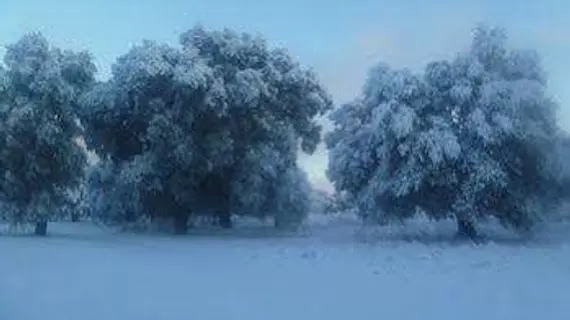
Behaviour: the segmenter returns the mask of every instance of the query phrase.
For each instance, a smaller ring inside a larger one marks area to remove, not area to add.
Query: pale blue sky
[[[103,77],[109,74],[110,65],[117,56],[126,52],[131,45],[145,38],[176,43],[179,34],[197,23],[216,28],[225,26],[244,31],[260,33],[277,45],[286,47],[304,64],[314,68],[337,102],[343,102],[357,94],[369,66],[378,61],[384,61],[398,67],[419,68],[432,59],[448,57],[468,44],[471,29],[480,22],[506,27],[515,46],[536,48],[543,57],[545,67],[549,73],[552,92],[561,103],[560,119],[564,127],[570,128],[570,65],[570,18],[570,0],[532,1],[528,0],[472,1],[430,0],[386,0],[290,0],[286,1],[236,0],[162,0],[0,0],[0,45],[13,42],[26,31],[42,31],[55,45],[75,49],[87,49],[92,52]],[[302,158],[302,162],[317,185],[325,186],[324,171],[326,164],[326,154],[322,148],[315,156]]]

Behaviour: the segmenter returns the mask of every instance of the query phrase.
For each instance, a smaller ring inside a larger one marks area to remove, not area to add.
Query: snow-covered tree
[[[120,183],[128,185],[141,204],[133,218],[142,216],[174,218],[177,232],[184,233],[190,213],[206,210],[217,216],[222,226],[231,227],[230,215],[234,208],[244,214],[262,216],[267,208],[260,204],[274,195],[274,188],[260,186],[274,185],[295,168],[296,156],[299,143],[305,152],[312,152],[320,140],[320,128],[313,119],[329,110],[331,100],[311,71],[302,68],[283,50],[271,49],[262,38],[227,30],[211,32],[197,26],[180,36],[181,49],[146,41],[118,59],[113,68],[113,78],[108,82],[100,84],[86,96],[82,119],[87,131],[86,144],[110,162],[102,165],[101,170],[129,170]],[[107,205],[121,206],[112,195]]]
[[[76,118],[78,98],[94,81],[95,68],[89,55],[84,52],[76,53],[51,47],[41,34],[33,33],[26,35],[14,44],[7,46],[4,58],[6,70],[0,72],[0,199],[3,207],[0,213],[15,223],[36,223],[36,234],[45,235],[47,231],[47,221],[57,218],[60,207],[71,193],[68,189],[77,187],[81,180],[86,162],[85,154],[77,142],[80,131]]]
[[[328,173],[337,190],[349,193],[365,218],[378,221],[393,218],[407,218],[421,210],[436,219],[453,216],[457,220],[460,235],[472,237],[476,234],[474,224],[476,220],[491,216],[498,218],[503,224],[521,230],[526,230],[541,218],[548,193],[553,190],[554,172],[552,142],[559,133],[555,116],[555,104],[546,94],[546,80],[537,55],[534,51],[509,50],[503,29],[476,27],[470,50],[461,53],[451,61],[439,61],[428,64],[423,75],[415,75],[408,71],[394,71],[382,64],[371,70],[361,97],[337,110],[330,116],[337,128],[327,137],[330,153],[330,162]]]
[[[92,212],[105,222],[123,223],[134,222],[144,217],[155,218],[165,215],[174,217],[185,216],[181,203],[192,198],[198,174],[224,159],[205,159],[194,154],[198,148],[193,138],[195,111],[203,107],[203,97],[208,90],[209,72],[196,58],[183,56],[180,50],[150,42],[145,42],[118,59],[113,68],[113,77],[108,83],[101,83],[85,96],[81,119],[86,129],[86,143],[89,148],[93,148],[102,159],[90,176],[92,195]],[[219,150],[206,150],[215,152]]]
[[[526,231],[542,219],[549,212],[558,169],[556,162],[556,141],[560,132],[556,119],[556,105],[546,93],[546,77],[536,52],[528,50],[509,50],[504,30],[480,27],[475,30],[473,42],[469,54],[458,57],[454,62],[454,76],[457,80],[449,92],[457,118],[455,122],[465,127],[457,126],[465,155],[458,167],[459,195],[454,206],[456,214],[468,233],[473,233],[472,222],[479,217],[489,215],[496,217],[503,225]]]
[[[223,180],[232,184],[236,181],[243,181],[243,173],[255,175],[249,178],[264,182],[258,183],[252,182],[252,188],[243,189],[235,186],[227,188],[228,193],[223,197],[231,200],[219,202],[228,204],[229,208],[222,210],[226,215],[232,210],[233,204],[245,201],[236,199],[235,193],[230,190],[254,190],[264,184],[266,188],[256,189],[263,192],[255,194],[262,198],[269,199],[283,192],[277,192],[275,185],[287,171],[295,165],[297,153],[297,144],[300,139],[302,151],[312,153],[320,141],[320,128],[314,120],[315,116],[322,114],[332,106],[330,99],[310,70],[305,70],[282,49],[271,50],[264,39],[246,34],[240,34],[227,29],[220,31],[207,31],[199,26],[182,35],[181,42],[186,51],[196,50],[214,72],[219,82],[224,84],[224,103],[227,107],[228,121],[225,125],[233,142],[232,158],[234,163],[222,171]],[[258,204],[257,210],[252,208],[251,214],[260,216],[267,215],[264,211],[274,211]],[[242,193],[238,198],[247,199],[255,196]]]

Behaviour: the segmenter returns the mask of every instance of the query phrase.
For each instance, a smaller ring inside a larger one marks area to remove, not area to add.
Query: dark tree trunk
[[[217,213],[216,212],[220,226],[225,229],[230,229],[234,226],[231,219],[230,204],[230,192],[227,187],[223,182],[220,182],[220,186],[219,190],[221,190],[219,201],[219,203],[216,209]]]
[[[174,217],[174,233],[177,235],[183,235],[187,233],[188,229],[188,222],[189,216],[186,214],[179,214]]]
[[[223,211],[218,212],[218,220],[221,227],[225,229],[230,229],[234,226],[233,225],[231,218],[231,214],[229,213],[230,212],[225,210]]]
[[[279,230],[283,228],[283,223],[282,225],[281,219],[280,219],[276,217],[274,219],[274,228],[278,229]]]
[[[71,217],[71,221],[74,222],[79,222],[80,220],[79,214],[77,213],[72,213]]]
[[[457,237],[463,239],[467,239],[474,240],[476,239],[478,235],[473,223],[469,220],[466,219],[456,218],[457,222]]]
[[[47,230],[48,222],[46,221],[36,222],[34,233],[39,236],[46,236],[47,234]]]

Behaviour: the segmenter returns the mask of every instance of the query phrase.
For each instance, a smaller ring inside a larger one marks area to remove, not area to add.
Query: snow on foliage
[[[334,111],[331,117],[336,129],[326,138],[330,149],[328,175],[338,192],[348,192],[364,217],[376,221],[394,218],[407,218],[420,211],[428,213],[432,218],[456,217],[462,234],[474,236],[473,224],[476,219],[491,216],[498,218],[503,224],[522,230],[530,228],[547,213],[544,206],[553,188],[555,173],[552,165],[553,141],[558,133],[555,114],[555,104],[545,93],[546,80],[537,54],[532,51],[512,50],[507,47],[506,33],[501,29],[479,26],[475,31],[470,49],[457,55],[452,61],[439,61],[428,64],[422,76],[413,74],[406,70],[394,71],[383,63],[371,69],[361,96],[356,100]]]
[[[51,47],[41,34],[32,33],[26,35],[14,44],[8,46],[4,58],[6,69],[0,72],[0,128],[0,199],[3,207],[2,214],[11,221],[17,223],[45,223],[50,220],[55,219],[59,209],[71,193],[69,189],[78,186],[82,178],[86,159],[85,153],[76,141],[81,132],[76,122],[78,97],[94,83],[95,68],[88,53],[76,53]],[[38,234],[46,232],[37,229]]]
[[[208,213],[217,217],[222,225],[229,227],[231,213],[259,216],[303,216],[307,210],[304,204],[308,195],[298,191],[305,189],[306,181],[296,164],[297,146],[301,145],[304,151],[313,152],[320,140],[320,128],[314,119],[331,108],[331,100],[311,71],[304,69],[283,50],[271,49],[263,38],[226,29],[219,31],[211,31],[196,26],[180,36],[181,48],[145,41],[118,59],[113,67],[113,77],[106,83],[99,84],[83,98],[82,118],[87,133],[86,144],[106,160],[93,173],[92,184],[108,183],[117,188],[117,194],[97,195],[95,213],[110,221],[133,221],[142,218],[172,218],[182,233],[190,215]],[[123,202],[135,199],[141,203],[136,209]],[[104,174],[108,170],[120,172],[121,179],[112,178],[113,174]],[[103,209],[115,205],[117,210]]]

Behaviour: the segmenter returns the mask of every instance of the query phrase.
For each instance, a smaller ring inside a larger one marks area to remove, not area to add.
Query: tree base
[[[47,234],[47,229],[48,223],[47,221],[43,221],[41,222],[37,222],[35,225],[34,234],[40,236],[46,236]]]
[[[457,231],[456,238],[461,239],[476,240],[478,237],[478,233],[472,222],[467,220],[457,218]]]
[[[175,217],[173,222],[174,224],[174,228],[173,228],[175,236],[176,235],[183,235],[187,234],[188,230],[188,222],[189,218],[188,215],[182,215]]]
[[[282,230],[284,228],[283,224],[280,219],[276,218],[274,220],[274,228],[278,230]]]
[[[228,213],[223,213],[218,216],[219,225],[223,228],[225,229],[229,229],[233,228],[233,224],[231,219],[231,215]]]

